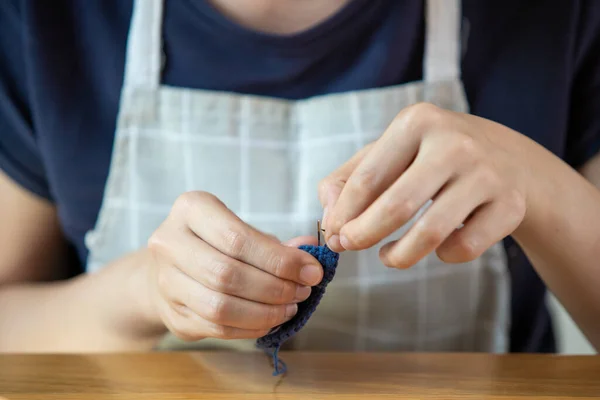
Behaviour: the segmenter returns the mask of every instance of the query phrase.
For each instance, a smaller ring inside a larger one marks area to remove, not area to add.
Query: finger
[[[194,192],[189,193],[180,200],[179,212],[192,232],[223,254],[253,266],[278,277],[296,282],[305,285],[314,286],[321,281],[323,274],[322,268],[316,259],[306,252],[277,242],[245,223],[215,197],[207,193]]]
[[[402,124],[396,123],[391,125],[386,132],[375,144],[371,150],[356,167],[346,182],[333,209],[328,211],[327,242],[334,251],[342,251],[344,248],[339,241],[339,232],[344,225],[359,215],[395,181],[408,167],[417,154],[420,141],[419,135],[399,135],[397,130],[403,128]]]
[[[380,249],[380,257],[386,266],[400,268],[406,268],[411,266],[433,251],[455,230],[463,223],[474,210],[489,199],[488,192],[478,179],[470,179],[464,178],[452,182],[440,192],[431,205],[402,238],[397,241],[387,244]]]
[[[356,153],[347,161],[341,166],[321,181],[318,188],[318,194],[320,202],[324,209],[324,213],[322,221],[322,227],[327,230],[328,211],[333,208],[348,178],[359,163],[371,149],[374,143],[370,143]]]
[[[268,333],[270,329],[256,330],[243,329],[214,324],[204,319],[185,306],[179,305],[173,305],[168,312],[168,326],[169,330],[182,340],[189,341],[197,341],[209,337],[223,339],[252,339],[262,337]]]
[[[300,236],[302,237],[297,237],[283,243],[284,245],[292,247],[298,247],[304,245],[317,245],[318,243],[317,237],[313,236]]]
[[[410,221],[423,206],[439,192],[452,176],[452,169],[447,166],[443,159],[430,157],[429,151],[424,150],[419,152],[415,160],[397,180],[359,216],[345,224],[340,231],[340,243],[347,250],[359,250],[372,247]]]
[[[178,235],[173,234],[172,239],[163,251],[169,260],[173,263],[184,273],[203,285],[215,291],[249,300],[269,304],[283,304],[302,302],[311,294],[311,287],[297,284],[291,281],[282,279],[233,258],[226,256],[198,238],[190,230]]]
[[[472,215],[461,229],[454,232],[444,241],[436,251],[439,258],[448,263],[458,263],[471,261],[481,256],[486,250],[512,233],[519,225],[523,219],[525,212],[524,202],[517,200],[517,205],[509,201],[499,201],[486,204],[479,209]]]
[[[361,161],[352,172],[345,183],[334,208],[328,211],[328,236],[337,235],[345,224],[359,215],[393,183],[405,170],[416,156],[420,140],[417,135],[400,135],[395,131],[399,128],[393,123],[388,130],[375,144],[371,150]]]
[[[168,274],[169,283],[163,287],[165,295],[175,304],[184,305],[204,319],[215,324],[244,329],[259,330],[270,329],[283,323],[292,318],[297,311],[297,304],[279,305],[269,305],[250,301],[214,291],[200,284],[173,266]]]

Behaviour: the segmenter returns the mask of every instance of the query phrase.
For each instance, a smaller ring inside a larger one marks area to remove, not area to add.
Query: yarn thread
[[[326,246],[321,246],[303,245],[298,248],[307,252],[317,259],[323,268],[324,273],[322,281],[317,285],[311,288],[311,294],[306,300],[298,304],[298,310],[296,314],[292,319],[273,329],[266,335],[257,340],[257,347],[262,349],[272,357],[274,369],[273,377],[287,372],[287,365],[278,357],[278,353],[283,343],[292,337],[304,327],[313,313],[314,313],[324,294],[327,286],[334,278],[339,258],[339,254],[332,251]]]

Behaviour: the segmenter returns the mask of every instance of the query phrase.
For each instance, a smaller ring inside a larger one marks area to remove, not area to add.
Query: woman
[[[104,351],[152,349],[168,331],[208,348],[210,337],[227,346],[242,338],[245,345],[291,317],[323,275],[315,259],[295,247],[313,243],[314,222],[322,216],[328,246],[342,254],[336,277],[311,321],[289,346],[298,349],[387,350],[555,351],[554,335],[544,299],[547,285],[560,299],[593,344],[600,345],[600,227],[600,164],[599,71],[600,8],[592,1],[529,2],[434,0],[420,1],[324,0],[313,1],[149,0],[97,2],[12,0],[1,4],[1,188],[0,325],[0,349],[7,351]],[[86,273],[69,278],[71,265],[82,265]]]

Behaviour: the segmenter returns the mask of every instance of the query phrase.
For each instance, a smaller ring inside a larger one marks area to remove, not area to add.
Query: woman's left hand
[[[494,244],[515,231],[525,218],[530,171],[525,154],[529,139],[505,126],[471,115],[444,110],[429,104],[418,104],[401,111],[383,135],[378,140],[366,147],[320,183],[319,194],[324,210],[323,226],[328,246],[335,251],[366,249],[375,245],[410,221],[429,199],[434,201],[400,240],[389,243],[382,247],[379,256],[385,265],[398,268],[408,268],[434,250],[443,261],[452,263],[465,262],[475,259]]]

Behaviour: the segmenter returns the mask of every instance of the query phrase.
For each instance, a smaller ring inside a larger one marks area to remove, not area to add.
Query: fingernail
[[[322,272],[322,268],[312,264],[301,267],[299,278],[307,285],[312,286],[318,284],[321,277]]]
[[[300,302],[306,300],[310,295],[312,290],[310,286],[304,286],[298,285],[296,289],[295,297],[294,301]]]
[[[339,235],[333,235],[329,238],[328,243],[328,245],[331,249],[335,251],[340,249],[341,248],[342,248]]]
[[[286,306],[285,313],[285,317],[289,319],[290,318],[292,318],[297,312],[298,307],[297,304],[290,304]]]

